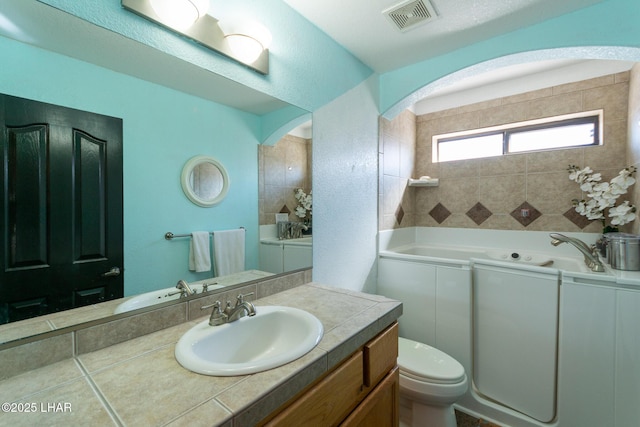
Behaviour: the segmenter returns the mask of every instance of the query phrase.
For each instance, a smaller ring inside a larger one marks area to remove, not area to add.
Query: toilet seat
[[[399,351],[397,363],[400,369],[400,373],[406,377],[421,381],[439,384],[455,384],[466,380],[466,376],[464,368],[458,361],[445,353],[428,345],[400,337],[398,340]]]

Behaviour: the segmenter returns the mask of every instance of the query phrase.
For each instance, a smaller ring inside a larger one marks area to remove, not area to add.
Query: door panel
[[[7,269],[32,268],[38,268],[46,266],[48,261],[47,202],[47,166],[48,134],[46,124],[29,126],[8,128],[6,148],[7,156],[7,208],[8,220],[7,237],[8,243],[7,248],[8,252]]]
[[[73,220],[75,242],[74,249],[74,262],[104,259],[106,256],[106,203],[105,178],[104,174],[106,161],[105,141],[101,141],[74,129],[74,148],[76,171],[74,183],[75,210]]]
[[[102,276],[114,266],[123,271],[122,177],[122,120],[114,118],[0,94],[0,119],[3,174],[0,180],[2,193],[0,263],[0,323],[121,297],[123,293],[123,276]]]

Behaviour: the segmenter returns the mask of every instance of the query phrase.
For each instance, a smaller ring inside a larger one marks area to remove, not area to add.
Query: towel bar
[[[171,232],[167,232],[166,234],[165,232],[164,238],[167,240],[171,240],[174,238],[190,237],[193,235],[191,234],[175,234]],[[213,232],[208,233],[213,236],[214,232]],[[245,227],[238,227],[241,229],[245,229]]]

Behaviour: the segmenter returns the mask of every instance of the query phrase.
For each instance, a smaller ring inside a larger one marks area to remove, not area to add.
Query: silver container
[[[640,271],[640,235],[624,233],[608,233],[604,235],[606,240],[607,248],[607,259],[612,268],[619,270],[634,271]]]

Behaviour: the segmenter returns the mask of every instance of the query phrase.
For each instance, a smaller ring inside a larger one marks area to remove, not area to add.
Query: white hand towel
[[[215,231],[213,240],[214,250],[215,276],[217,277],[245,271],[245,229],[234,229],[234,230]]]
[[[189,260],[189,270],[197,272],[211,271],[211,261],[209,232],[205,231],[198,231],[196,232],[192,232],[192,236],[190,245]]]

